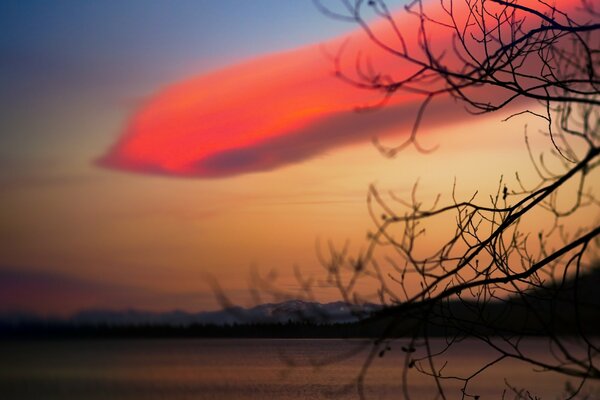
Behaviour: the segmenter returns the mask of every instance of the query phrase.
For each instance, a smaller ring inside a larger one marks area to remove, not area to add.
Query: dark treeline
[[[575,286],[569,280],[557,287],[546,287],[528,291],[508,300],[496,301],[464,301],[454,300],[432,305],[414,305],[403,310],[384,309],[359,322],[345,323],[316,323],[309,321],[290,321],[286,323],[254,323],[227,325],[209,325],[193,324],[184,326],[168,325],[135,325],[77,324],[69,321],[31,320],[17,323],[0,320],[0,337],[12,339],[128,338],[354,338],[402,337],[426,334],[430,336],[455,336],[526,335],[536,336],[559,335],[578,335],[582,333],[592,336],[600,336],[600,269],[596,268]]]

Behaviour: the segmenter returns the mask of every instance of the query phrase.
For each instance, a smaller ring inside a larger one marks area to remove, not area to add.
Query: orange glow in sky
[[[47,11],[60,16],[61,8],[18,3],[37,11],[46,31],[32,31],[30,40],[45,51],[48,42],[38,40],[56,30],[59,40],[71,39],[71,30],[62,27],[69,20],[79,39],[64,67],[59,60],[39,62],[37,46],[26,61],[16,49],[11,73],[23,78],[12,90],[40,86],[55,73],[46,99],[34,90],[25,99],[7,97],[8,109],[3,146],[0,210],[1,261],[0,282],[9,282],[14,291],[0,289],[0,312],[20,309],[63,314],[86,308],[207,310],[220,307],[205,276],[215,277],[235,302],[247,305],[255,301],[248,291],[250,265],[260,272],[279,271],[279,282],[293,290],[300,289],[292,268],[295,264],[317,283],[326,274],[315,254],[315,240],[341,247],[347,239],[354,254],[364,251],[366,232],[374,228],[364,200],[370,184],[401,199],[409,199],[415,182],[419,181],[418,199],[426,204],[441,192],[440,204],[453,203],[455,180],[457,198],[468,199],[477,191],[477,201],[487,204],[487,195],[496,192],[501,174],[510,189],[516,188],[515,171],[528,188],[539,182],[522,137],[526,124],[535,156],[552,149],[547,137],[536,133],[547,132],[547,122],[525,115],[502,122],[515,108],[477,117],[464,112],[464,105],[449,98],[434,99],[424,116],[419,131],[419,144],[437,151],[424,155],[410,147],[393,159],[384,158],[369,141],[377,136],[383,145],[396,146],[410,130],[423,96],[397,91],[386,106],[371,112],[354,112],[355,108],[379,102],[383,94],[351,85],[335,77],[332,56],[346,42],[340,68],[354,77],[357,57],[370,58],[373,69],[401,79],[416,68],[376,47],[360,30],[327,42],[274,53],[270,44],[261,57],[254,50],[237,54],[246,44],[231,49],[235,65],[194,76],[194,72],[216,66],[194,60],[220,59],[194,41],[200,36],[216,41],[214,32],[205,35],[206,26],[190,18],[187,26],[166,23],[155,27],[153,18],[143,18],[147,30],[132,29],[116,10],[114,23],[122,23],[122,32],[141,35],[115,54],[114,42],[104,38],[105,25],[80,22],[84,8],[75,7],[76,13],[61,23],[45,16]],[[411,52],[419,55],[416,18],[401,11],[396,18]],[[448,47],[449,34],[446,29],[427,30],[437,54]],[[428,230],[427,247],[455,227],[453,220]],[[123,108],[123,99],[135,98],[153,91],[129,116]],[[375,32],[390,45],[399,46],[386,24],[374,24]],[[556,4],[576,19],[579,0],[560,0]],[[336,301],[339,293],[325,286],[315,288],[318,299]],[[527,222],[536,228],[554,222],[544,213]],[[33,64],[44,70],[37,86],[31,82]],[[29,27],[31,12],[23,12],[15,26]],[[588,222],[589,214],[575,217],[574,229]],[[145,63],[150,49],[163,64]],[[501,99],[487,89],[480,99]],[[8,41],[25,36],[20,27]],[[379,288],[374,285],[364,288],[367,296]],[[179,42],[195,31],[187,46]],[[424,1],[439,11],[439,1]],[[170,38],[161,45],[155,38],[164,35]],[[97,37],[108,41],[96,49]],[[101,69],[95,62],[102,58],[107,60]],[[206,6],[194,6],[200,16]],[[237,24],[249,16],[241,12]],[[93,49],[85,58],[81,49]],[[96,77],[97,68],[108,76]],[[296,45],[286,41],[279,48]],[[133,70],[139,81],[130,77]]]

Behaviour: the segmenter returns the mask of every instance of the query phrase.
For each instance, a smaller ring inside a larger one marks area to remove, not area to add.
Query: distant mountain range
[[[192,313],[180,311],[163,312],[90,310],[80,312],[68,318],[48,318],[18,313],[0,314],[0,337],[17,338],[92,338],[125,337],[137,338],[150,337],[277,337],[379,337],[384,334],[389,337],[400,337],[427,334],[433,336],[460,335],[580,335],[582,331],[591,336],[600,336],[600,297],[597,292],[600,285],[600,268],[591,269],[576,282],[570,278],[555,286],[550,283],[543,287],[532,288],[513,297],[500,301],[453,300],[434,304],[414,303],[409,307],[395,306],[384,308],[374,304],[352,305],[340,301],[323,304],[298,300],[264,304],[249,308],[231,307],[218,311]]]
[[[298,300],[290,300],[279,303],[268,303],[249,308],[237,307],[229,307],[219,311],[198,312],[194,313],[181,311],[159,312],[153,312],[134,310],[117,311],[107,310],[85,310],[65,319],[51,318],[44,318],[28,314],[16,313],[0,314],[0,325],[12,325],[48,323],[57,323],[92,326],[104,325],[113,326],[163,326],[186,327],[194,325],[217,325],[221,326],[239,324],[273,324],[293,322],[306,322],[314,324],[324,324],[357,322],[382,307],[374,304],[367,304],[359,307],[340,301],[322,304],[317,302],[310,302]]]

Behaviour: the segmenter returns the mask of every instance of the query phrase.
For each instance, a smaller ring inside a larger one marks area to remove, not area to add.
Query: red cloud
[[[416,107],[422,98],[414,94],[397,93],[383,111],[359,115],[351,112],[355,107],[378,101],[382,94],[347,84],[333,76],[333,64],[318,44],[284,53],[267,56],[174,84],[159,92],[132,116],[123,135],[99,162],[103,166],[138,172],[193,177],[218,177],[272,169],[291,163],[302,161],[325,150],[352,142],[366,140],[390,128],[408,128],[413,121]],[[416,67],[404,63],[376,46],[362,31],[349,35],[342,68],[353,72],[359,51],[363,59],[368,55],[375,70],[384,72],[397,71],[403,76]],[[433,122],[445,122],[462,116],[447,99],[434,105],[428,116]],[[429,30],[430,39],[439,50],[449,45],[450,32],[436,26]],[[375,27],[378,36],[397,47],[399,43],[388,25],[381,23]],[[418,19],[404,14],[398,22],[404,32],[416,34]],[[406,37],[411,51],[417,51],[417,37]],[[326,47],[335,52],[345,40],[339,38]]]

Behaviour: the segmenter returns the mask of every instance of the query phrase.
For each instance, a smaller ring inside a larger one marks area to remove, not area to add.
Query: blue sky
[[[74,0],[46,1],[7,0],[0,3],[0,24],[3,28],[0,38],[0,87],[0,103],[5,114],[0,126],[0,164],[22,169],[25,163],[40,158],[65,159],[53,149],[61,149],[82,141],[80,128],[63,122],[75,112],[88,121],[101,119],[108,129],[85,139],[99,145],[115,138],[112,130],[109,121],[124,117],[114,115],[136,105],[164,84],[262,54],[286,50],[332,37],[352,29],[351,25],[328,19],[317,11],[310,0],[261,0],[253,1],[231,0],[209,1],[175,0],[138,0],[78,1]]]
[[[24,95],[32,96],[60,86],[69,89],[83,89],[103,84],[123,84],[148,80],[168,80],[186,73],[197,73],[263,53],[288,49],[334,36],[349,29],[348,25],[330,20],[317,12],[310,0],[213,1],[165,0],[85,1],[10,1],[2,1],[0,19],[4,32],[0,39],[0,50],[4,61],[2,65],[3,87],[7,84],[14,90],[3,95],[10,98],[23,95],[22,88],[35,88]]]

